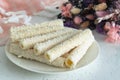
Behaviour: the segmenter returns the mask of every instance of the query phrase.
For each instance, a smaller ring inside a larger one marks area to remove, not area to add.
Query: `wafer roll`
[[[43,34],[55,31],[59,30],[64,28],[62,20],[56,20],[58,21],[53,21],[46,23],[48,22],[44,23],[43,23],[39,25],[36,27],[31,27],[29,30],[28,27],[23,27],[21,28],[24,30],[19,30],[19,29],[15,31],[16,30],[12,29],[10,31],[10,37],[12,42],[15,42],[19,40],[20,39],[21,39],[34,36],[36,35]],[[25,29],[22,28],[27,28]],[[18,31],[20,32],[15,32]]]
[[[38,23],[31,25],[24,25],[16,27],[12,27],[10,28],[10,32],[13,33],[23,32],[30,29],[35,28],[44,27],[40,25],[42,24],[36,24]]]
[[[93,36],[89,36],[89,38],[80,45],[74,49],[70,52],[68,57],[67,57],[65,61],[65,65],[70,68],[75,68],[75,67],[77,64],[82,58],[86,53],[88,49],[92,44],[94,41],[95,41]]]
[[[55,59],[59,57],[65,53],[69,52],[70,50],[78,46],[83,43],[84,40],[85,42],[86,38],[88,38],[91,34],[92,36],[92,32],[88,29],[87,29],[82,32],[80,31],[79,33],[67,40],[66,40],[63,42],[57,45],[51,49],[45,52],[44,54],[47,60],[49,60],[49,62],[51,62],[55,60]]]
[[[33,37],[24,39],[23,38],[20,42],[20,47],[23,49],[28,49],[33,48],[33,46],[37,43],[39,43],[53,38],[57,37],[61,35],[63,35],[67,33],[69,33],[76,30],[69,28],[64,28],[64,29],[53,32],[46,34]]]
[[[33,52],[33,49],[23,50],[20,48],[18,43],[11,43],[9,47],[9,52],[19,57],[19,58],[23,58],[37,61],[50,65],[58,67],[64,67],[65,68],[66,67],[64,63],[65,62],[65,58],[64,57],[60,57],[55,60],[51,63],[43,57],[45,56],[43,55],[36,56]]]
[[[36,44],[34,47],[34,53],[37,55],[44,54],[44,52],[50,49],[54,46],[64,41],[64,40],[68,39],[74,35],[78,33],[78,31],[77,30],[73,30],[72,32],[62,35],[50,40],[40,43]]]
[[[30,29],[32,30],[33,28],[37,28],[36,29],[41,27],[45,27],[58,26],[63,26],[63,21],[59,19],[56,20],[51,21],[47,21],[39,24],[37,23],[33,25],[24,25],[17,27],[11,27],[10,31],[13,33],[17,33],[23,31],[23,32]],[[52,23],[57,23],[55,24]]]

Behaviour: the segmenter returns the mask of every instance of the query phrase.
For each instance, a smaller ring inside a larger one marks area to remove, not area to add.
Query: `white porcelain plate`
[[[97,42],[95,41],[88,50],[84,57],[82,58],[78,64],[75,69],[61,68],[54,67],[49,65],[45,64],[35,61],[25,59],[19,58],[16,56],[8,52],[8,44],[10,43],[6,44],[5,50],[6,54],[10,61],[11,61],[18,66],[27,70],[39,73],[51,74],[55,74],[60,73],[72,71],[82,69],[80,68],[84,67],[89,64],[93,61],[95,60],[99,53],[99,46]]]

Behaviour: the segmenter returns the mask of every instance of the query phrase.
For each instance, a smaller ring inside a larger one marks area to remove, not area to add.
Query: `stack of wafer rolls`
[[[52,32],[48,34],[40,35],[29,38],[24,39],[20,40],[20,45],[22,49],[26,49],[33,48],[34,44],[42,42],[47,40],[50,39],[57,37],[61,35],[63,35],[67,33],[71,33],[70,32],[74,30],[69,28],[66,29],[67,28],[59,30],[58,31]]]
[[[51,63],[47,60],[44,58],[44,55],[38,56],[34,55],[34,53],[33,49],[23,50],[20,48],[18,43],[10,43],[9,48],[9,52],[17,56],[19,57],[17,58],[23,58],[37,61],[50,65],[54,66],[59,67],[65,68],[66,67],[64,63],[65,59],[64,57],[60,57],[55,60]]]
[[[72,31],[73,33],[72,34],[68,33],[62,36],[57,37],[47,41],[41,43],[37,43],[34,47],[34,52],[37,56],[38,55],[46,53],[44,52],[50,49],[54,46],[58,44],[59,43],[60,43],[65,40],[69,38],[78,33],[79,32],[74,30]]]
[[[72,49],[78,46],[84,42],[86,39],[87,41],[87,38],[93,34],[91,32],[88,28],[86,31],[85,29],[82,33],[81,31],[77,34],[68,39],[57,45],[51,49],[45,52],[45,55],[46,59],[47,59],[51,62],[55,60],[57,58],[65,53],[70,51]]]
[[[89,48],[95,40],[93,35],[91,31],[89,29],[83,30],[78,30],[69,28],[65,28],[63,25],[63,24],[62,20],[55,20],[53,21],[41,23],[40,25],[35,25],[35,28],[33,25],[30,27],[23,26],[19,28],[12,28],[10,32],[11,32],[11,36],[10,34],[11,40],[9,46],[9,52],[19,57],[20,58],[24,58],[37,61],[50,65],[58,67],[71,68],[75,68],[76,66],[86,53]],[[35,30],[36,32],[35,34],[34,32]],[[40,31],[43,30],[45,31]],[[23,33],[18,33],[21,32]],[[23,35],[25,36],[20,36]],[[17,39],[16,37],[17,35]],[[41,26],[42,25],[44,26]],[[45,30],[46,29],[48,30]],[[33,31],[33,34],[32,32]]]
[[[18,27],[14,28],[16,27],[10,29],[10,34],[11,36],[10,37],[12,41],[12,42],[16,42],[21,39],[30,37],[41,34],[49,33],[50,32],[59,30],[64,28],[63,25],[63,21],[61,20],[54,20],[56,21],[51,21],[42,23],[40,24],[28,26]]]

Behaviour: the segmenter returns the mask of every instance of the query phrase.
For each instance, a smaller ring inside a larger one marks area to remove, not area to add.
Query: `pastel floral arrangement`
[[[17,12],[10,11],[8,12],[2,8],[0,8],[0,46],[5,44],[8,39],[9,33],[9,31],[10,27],[14,27],[18,26],[18,27],[22,25],[29,25],[30,24],[31,16],[28,16],[26,12],[26,11],[21,10],[23,11],[15,11]]]
[[[61,11],[61,12],[62,13],[58,14],[58,18],[63,19],[64,23],[65,26],[74,28],[78,29],[82,29],[89,28],[92,30],[96,29],[96,31],[102,34],[105,34],[106,36],[106,41],[109,42],[116,43],[120,43],[120,0],[69,0],[69,1],[61,5],[59,8]]]

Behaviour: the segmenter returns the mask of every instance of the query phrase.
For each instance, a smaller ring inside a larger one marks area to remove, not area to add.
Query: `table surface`
[[[8,60],[8,59],[5,54],[4,47],[5,46],[0,47],[0,80],[120,80],[119,78],[120,74],[120,45],[116,44],[114,44],[108,43],[104,41],[105,37],[104,35],[99,34],[95,31],[93,31],[93,35],[94,33],[95,38],[98,42],[100,47],[100,52],[98,57],[97,58],[97,59],[87,66],[84,66],[86,67],[80,69],[80,70],[68,73],[59,74],[53,75],[41,74],[28,71],[17,66],[15,64]],[[39,17],[36,17],[31,21],[36,22],[39,20],[35,19]]]

